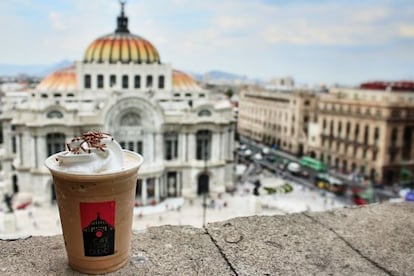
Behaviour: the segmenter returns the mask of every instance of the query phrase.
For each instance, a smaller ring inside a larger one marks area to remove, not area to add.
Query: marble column
[[[155,150],[155,161],[157,162],[161,162],[163,159],[164,146],[163,141],[163,135],[160,133],[156,133],[155,136],[155,142],[154,146]]]
[[[147,201],[147,183],[148,179],[142,179],[142,185],[141,196],[141,200],[143,205],[146,205]]]
[[[38,144],[38,138],[35,134],[33,137],[33,148],[34,156],[33,154],[34,162],[34,167],[37,169],[39,166],[39,161]]]
[[[228,136],[229,142],[228,151],[229,160],[233,160],[234,141],[234,129],[231,129],[229,132],[229,138]]]
[[[223,131],[221,132],[220,133],[220,160],[226,160],[227,158],[227,148],[228,148],[225,137],[225,132]]]
[[[20,165],[24,166],[23,147],[23,134],[21,133],[19,133],[17,137],[18,137],[18,145],[19,157]]]
[[[40,165],[42,165],[48,154],[46,144],[46,137],[43,135],[39,136],[37,136],[37,145],[38,163]]]
[[[167,196],[166,189],[166,185],[165,174],[164,174],[160,177],[161,187],[162,193],[161,193],[163,198],[165,198]]]
[[[189,133],[188,136],[187,152],[188,152],[187,160],[191,162],[192,160],[196,159],[196,153],[195,155],[196,149],[196,138],[194,133]]]
[[[212,138],[211,156],[210,160],[212,161],[216,161],[219,160],[220,150],[221,149],[220,142],[220,138],[219,133],[213,133]]]
[[[159,185],[159,195],[160,199],[163,198],[164,194],[163,188],[164,190],[163,183],[163,175],[162,175],[158,177]]]
[[[182,181],[183,179],[182,175],[182,171],[178,171],[180,172],[177,172],[177,179],[178,177],[177,182],[178,182],[177,186],[178,192],[178,196],[180,196],[181,198],[182,194],[183,185]]]
[[[159,185],[160,185],[159,177],[155,177],[154,180],[154,186],[155,184],[154,191],[155,189],[154,194],[154,196],[157,203],[159,202],[160,198],[160,189]]]
[[[178,139],[178,151],[179,149],[178,159],[181,161],[186,161],[186,142],[186,133],[180,133]]]
[[[145,156],[146,160],[149,164],[150,163],[154,162],[154,140],[153,135],[152,133],[148,133],[143,137],[145,137],[144,142],[143,148],[144,154],[143,156]]]

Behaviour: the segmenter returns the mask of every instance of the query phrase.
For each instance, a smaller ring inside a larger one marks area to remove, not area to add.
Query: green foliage
[[[231,98],[232,97],[234,93],[232,89],[230,87],[225,93],[225,95],[229,98]]]
[[[293,186],[287,182],[286,182],[282,185],[274,188],[272,187],[263,187],[263,189],[268,193],[266,194],[283,193],[288,193],[293,191]]]

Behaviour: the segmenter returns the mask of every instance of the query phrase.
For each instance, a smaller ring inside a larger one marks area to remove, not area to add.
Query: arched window
[[[140,115],[132,112],[129,112],[121,117],[120,122],[120,126],[137,126],[141,125],[141,119]]]
[[[150,75],[146,77],[146,88],[152,88],[153,84],[153,76]]]
[[[158,79],[158,88],[160,89],[164,89],[165,85],[165,77],[163,76],[159,76]]]
[[[403,159],[405,160],[409,160],[411,159],[412,145],[412,138],[413,128],[409,126],[407,126],[404,128],[403,137],[403,145],[404,151],[402,152],[403,154]]]
[[[391,135],[391,146],[396,146],[398,134],[398,130],[395,126],[392,130]]]
[[[55,153],[60,152],[65,150],[65,135],[62,133],[48,133],[46,137],[47,150],[48,156],[49,156]]]
[[[333,135],[334,131],[334,122],[332,119],[330,122],[330,133],[328,134]]]
[[[350,122],[347,122],[346,127],[346,139],[349,139],[350,132],[351,126]]]
[[[47,118],[63,118],[63,113],[57,110],[53,110],[47,113]]]
[[[90,74],[86,74],[84,77],[84,88],[87,88],[85,89],[91,88],[91,76]]]
[[[204,109],[198,112],[198,114],[199,117],[208,117],[212,115],[211,113],[212,112],[206,109]]]
[[[364,144],[367,145],[368,145],[369,141],[369,126],[367,125],[365,126],[364,139]]]
[[[100,74],[101,75],[97,75],[97,88],[103,88],[104,86],[104,76]]]
[[[123,75],[122,78],[122,88],[127,89],[129,86],[129,82],[128,84],[129,80],[128,75]]]
[[[379,141],[379,129],[377,126],[374,131],[374,141],[375,145],[378,145]]]
[[[110,75],[110,84],[109,82],[110,87],[114,87],[116,84],[116,75]]]
[[[354,139],[357,143],[358,140],[359,134],[359,124],[356,124],[354,135]]]
[[[197,157],[196,155],[197,160],[206,160],[210,159],[211,153],[211,144],[212,136],[211,131],[207,130],[201,130],[196,133],[196,151]]]
[[[342,123],[343,122],[339,121],[338,126],[338,137],[340,138],[343,136],[341,135],[342,129]]]

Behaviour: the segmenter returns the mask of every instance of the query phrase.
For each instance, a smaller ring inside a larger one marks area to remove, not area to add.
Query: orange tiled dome
[[[124,63],[145,63],[149,64],[154,63],[160,63],[160,57],[156,48],[147,40],[139,36],[124,32],[115,33],[100,37],[91,43],[85,52],[83,61],[86,63],[100,63],[104,62],[115,63],[119,62]]]
[[[76,70],[74,65],[61,69],[54,72],[45,77],[39,84],[37,87],[38,90],[42,92],[71,92],[77,89],[77,85]]]
[[[105,62],[114,63],[145,63],[149,64],[156,63],[160,63],[160,57],[156,48],[147,40],[139,36],[131,34],[128,28],[128,18],[125,16],[124,9],[125,2],[120,2],[121,6],[121,13],[117,20],[117,27],[115,32],[101,37],[92,42],[87,49],[83,59],[84,63],[101,63]]]
[[[180,91],[189,91],[189,90],[193,91],[197,91],[201,90],[201,88],[194,80],[191,76],[183,72],[177,70],[173,70],[172,81],[173,90]]]

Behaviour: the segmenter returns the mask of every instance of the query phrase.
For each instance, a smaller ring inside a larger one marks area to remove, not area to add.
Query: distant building
[[[318,127],[321,133],[317,136],[317,143],[309,146],[309,154],[317,157],[339,171],[346,173],[354,173],[364,175],[384,184],[389,185],[404,179],[406,174],[412,174],[414,170],[414,92],[414,83],[405,83],[403,88],[394,89],[396,83],[375,82],[362,84],[360,88],[336,88],[331,90],[329,94],[320,97],[317,108],[318,120]]]
[[[295,84],[294,79],[291,77],[284,77],[280,78],[273,78],[268,82],[265,84],[265,88],[271,90],[276,90],[274,89],[281,90],[290,90],[294,88]]]
[[[329,93],[313,93],[309,91],[266,89],[251,87],[247,88],[240,93],[238,121],[238,131],[240,135],[268,145],[274,145],[281,150],[300,155],[308,155],[316,158],[328,164],[329,168],[346,174],[363,175],[383,184],[388,185],[414,178],[414,92],[414,82],[402,81],[404,82],[371,82],[362,84],[360,88],[333,88]]]
[[[308,132],[308,124],[316,119],[314,113],[316,105],[316,95],[311,91],[291,89],[287,91],[272,90],[268,90],[258,87],[248,87],[240,92],[238,112],[238,131],[240,135],[294,154],[301,155],[306,151]]]
[[[26,92],[24,100],[14,95],[6,96],[1,119],[3,128],[4,150],[0,156],[5,179],[9,184],[10,190],[33,193],[36,202],[49,202],[54,199],[54,195],[51,175],[43,164],[47,156],[65,149],[65,144],[73,137],[91,130],[99,130],[111,133],[123,148],[143,153],[145,161],[140,171],[136,194],[137,200],[140,204],[146,204],[177,196],[193,197],[206,191],[214,193],[223,192],[227,186],[232,186],[233,160],[232,150],[234,133],[232,108],[228,100],[211,100],[208,90],[200,88],[191,77],[185,73],[173,69],[170,64],[163,64],[157,49],[147,40],[128,31],[128,21],[123,10],[117,20],[117,27],[114,32],[96,39],[86,49],[83,59],[72,66],[52,73],[41,81],[36,90]]]

